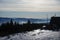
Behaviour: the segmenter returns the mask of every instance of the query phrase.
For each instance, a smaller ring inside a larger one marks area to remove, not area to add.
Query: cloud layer
[[[15,11],[37,11],[39,12],[44,11],[42,12],[47,11],[60,11],[60,0],[0,0],[0,10],[4,10]]]

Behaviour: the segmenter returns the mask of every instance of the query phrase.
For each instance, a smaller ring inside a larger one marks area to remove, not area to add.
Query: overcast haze
[[[42,12],[47,11],[60,11],[60,0],[0,0],[0,10],[6,10],[19,11],[40,11],[38,12],[44,11]]]
[[[43,18],[41,19],[46,18],[47,18],[48,15],[48,19],[49,18],[56,15],[56,16],[60,16],[60,12],[22,12],[10,11],[0,11],[0,17],[9,17],[13,18],[11,17],[16,18],[39,18],[37,19]]]
[[[41,18],[46,18],[46,16],[48,14],[50,18],[52,15],[54,15],[55,12],[57,14],[57,16],[60,16],[59,12],[60,13],[60,0],[0,0],[0,17],[27,17],[27,18],[40,18],[41,17]],[[44,13],[41,13],[41,12],[48,12],[44,14]],[[13,11],[17,13],[14,13],[10,11]],[[25,13],[23,13],[24,11]],[[53,13],[51,13],[52,11]],[[1,11],[3,11],[1,12]],[[6,12],[5,11],[6,11]],[[19,13],[18,13],[19,12]],[[22,12],[22,13],[21,12]],[[33,12],[34,12],[34,13]],[[35,12],[36,12],[36,13]],[[40,13],[39,12],[40,12]],[[35,13],[35,14],[34,14]]]

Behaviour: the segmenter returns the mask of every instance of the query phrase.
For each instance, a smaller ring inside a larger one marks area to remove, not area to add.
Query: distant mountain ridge
[[[12,19],[12,20],[17,22],[20,23],[18,22],[22,23],[27,22],[29,20],[33,23],[46,23],[47,21],[47,19],[39,19],[27,18],[8,18],[4,17],[0,17],[0,23],[3,23],[8,22]],[[50,20],[51,19],[48,19],[48,23]]]

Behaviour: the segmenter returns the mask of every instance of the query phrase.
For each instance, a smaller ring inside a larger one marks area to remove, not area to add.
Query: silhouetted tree
[[[12,18],[10,21],[10,24],[12,27],[13,23]]]
[[[30,20],[28,20],[27,24],[31,24]]]

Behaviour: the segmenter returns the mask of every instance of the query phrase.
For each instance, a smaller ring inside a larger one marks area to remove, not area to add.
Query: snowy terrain
[[[3,37],[0,37],[0,40],[60,40],[60,34],[59,36],[60,31],[55,31],[43,30],[38,29],[36,30],[24,33],[18,33],[11,35]]]

